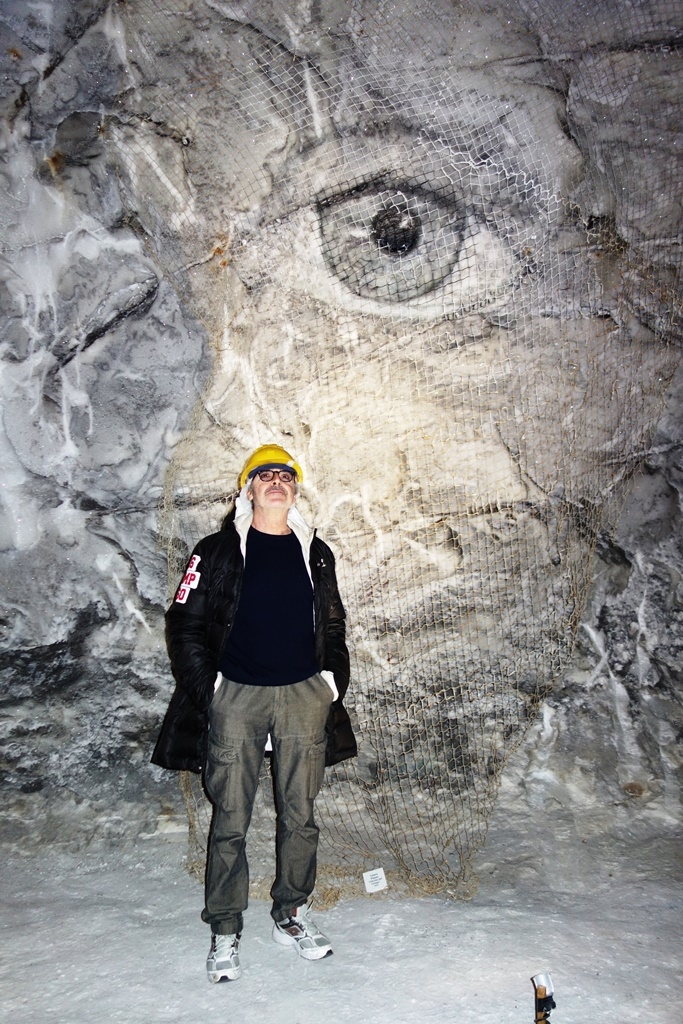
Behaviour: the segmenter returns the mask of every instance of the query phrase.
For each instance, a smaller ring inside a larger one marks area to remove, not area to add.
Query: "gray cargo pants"
[[[286,920],[294,908],[305,903],[315,885],[318,829],[313,816],[314,802],[323,782],[325,751],[325,725],[333,693],[320,673],[298,683],[275,687],[246,685],[224,679],[216,692],[210,710],[210,726],[205,788],[214,806],[208,849],[203,920],[211,925],[213,933],[228,934],[241,931],[248,900],[249,876],[245,845],[268,734],[272,738],[277,817],[276,839],[277,871],[271,894],[273,901],[271,915],[275,921]]]

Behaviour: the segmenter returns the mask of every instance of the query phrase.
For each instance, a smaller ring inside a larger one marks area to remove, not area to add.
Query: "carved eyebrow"
[[[468,140],[458,131],[447,137],[443,133],[434,138],[422,129],[412,132],[403,124],[403,131],[390,130],[383,124],[359,133],[327,138],[295,157],[284,175],[273,174],[273,190],[264,200],[256,218],[240,218],[248,235],[258,224],[265,225],[287,217],[301,209],[312,208],[319,213],[334,205],[375,191],[403,189],[413,195],[448,205],[457,199],[458,205],[469,192],[473,174],[486,173],[497,166],[497,141],[480,130]],[[329,146],[337,151],[337,159],[324,168],[316,167],[316,158]],[[501,126],[493,123],[490,127],[497,131]]]
[[[404,190],[414,193],[415,189],[404,182],[400,182],[394,174],[388,169],[356,182],[346,188],[336,185],[319,193],[315,200],[318,211],[343,202],[349,199],[384,190]]]
[[[335,190],[330,189],[318,194],[315,200],[315,206],[318,213],[352,199],[383,192],[402,192],[408,197],[415,197],[429,200],[443,206],[461,209],[464,196],[460,191],[454,199],[453,190],[453,183],[449,182],[448,188],[443,188],[425,178],[411,180],[387,170],[364,179],[345,188],[337,186]]]

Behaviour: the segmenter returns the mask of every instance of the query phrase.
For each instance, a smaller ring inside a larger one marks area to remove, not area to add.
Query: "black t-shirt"
[[[232,627],[219,667],[224,677],[240,683],[260,686],[289,685],[307,678],[318,672],[314,643],[313,590],[300,543],[295,534],[279,535],[266,534],[251,527],[247,536],[246,557],[241,592]]]

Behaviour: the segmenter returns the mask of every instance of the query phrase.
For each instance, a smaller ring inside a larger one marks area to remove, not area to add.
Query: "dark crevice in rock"
[[[104,505],[89,494],[82,492],[71,492],[70,499],[74,507],[83,511],[95,513],[99,516],[122,516],[139,514],[154,511],[158,508],[158,503],[154,502],[147,504],[139,504],[131,506]]]
[[[597,537],[595,551],[598,557],[607,564],[622,567],[631,568],[631,561],[624,550],[605,530],[599,532]]]
[[[635,53],[639,52],[652,53],[662,52],[668,54],[679,54],[683,49],[683,34],[675,34],[671,36],[666,36],[650,39],[646,41],[635,42],[626,45],[622,43],[594,46],[590,48],[592,54],[599,53]]]
[[[48,65],[43,73],[41,82],[45,82],[57,69],[90,28],[98,22],[109,5],[108,0],[102,0],[102,3],[93,9],[90,13],[78,26],[77,33],[72,35],[67,30],[66,37],[71,42],[71,46],[66,46],[63,50],[56,52],[52,60]],[[36,83],[35,89],[40,88],[40,83]]]
[[[20,706],[26,702],[28,689],[30,696],[44,700],[59,695],[60,700],[69,700],[70,690],[83,679],[83,660],[88,639],[97,627],[111,619],[112,610],[104,604],[92,602],[78,611],[73,629],[68,639],[51,644],[0,652],[0,672],[2,676],[2,687],[0,691],[0,705],[5,707]],[[78,698],[78,693],[70,695],[73,700]]]
[[[75,346],[67,351],[53,351],[57,365],[55,370],[61,369],[70,363],[77,355],[86,350],[96,341],[119,326],[130,317],[141,317],[149,311],[158,293],[159,283],[157,276],[151,276],[142,282],[136,282],[112,297],[107,299],[92,314],[83,334]],[[121,299],[121,305],[117,305],[116,299]]]

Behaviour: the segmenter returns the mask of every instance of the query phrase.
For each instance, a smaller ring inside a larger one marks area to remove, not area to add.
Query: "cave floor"
[[[268,903],[254,900],[248,911],[242,945],[244,972],[241,981],[215,986],[208,984],[203,970],[209,932],[200,920],[201,889],[182,867],[185,848],[180,837],[153,836],[122,849],[24,856],[8,853],[3,862],[0,991],[4,1019],[13,1024],[90,1024],[94,1020],[132,1024],[191,1024],[229,1021],[233,1024],[350,1024],[359,1020],[371,1024],[495,1024],[533,1021],[532,973],[549,972],[554,980],[557,1008],[551,1013],[552,1024],[627,1024],[638,1021],[683,1021],[682,959],[683,902],[675,834],[621,845],[584,839],[582,848],[566,849],[553,870],[551,849],[544,852],[545,871],[534,871],[532,835],[526,851],[499,830],[479,861],[480,892],[467,903],[444,898],[400,899],[388,893],[342,901],[315,917],[335,943],[335,956],[310,964],[271,941]]]

